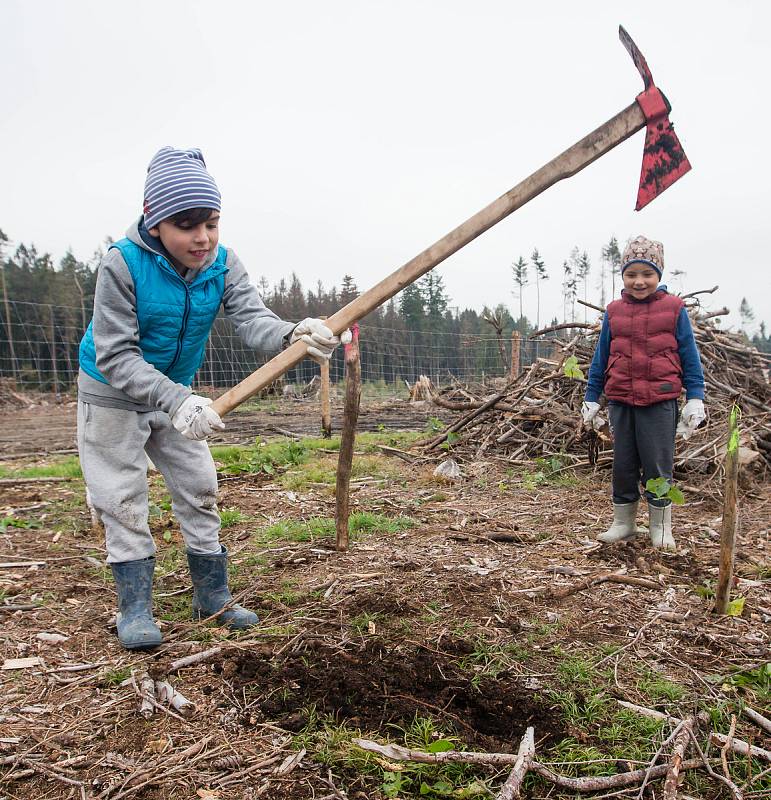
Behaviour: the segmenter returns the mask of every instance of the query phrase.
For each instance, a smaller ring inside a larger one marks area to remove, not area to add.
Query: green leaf
[[[29,529],[42,527],[42,523],[38,521],[20,519],[12,516],[8,516],[0,520],[0,531],[5,531],[10,527],[21,529]]]
[[[686,502],[684,496],[680,489],[674,486],[669,489],[668,495],[673,504],[682,505]]]
[[[262,469],[266,474],[271,475],[274,473],[274,469],[271,463],[265,463],[262,465]]]
[[[740,616],[743,611],[745,603],[745,598],[740,596],[729,602],[727,608],[727,616]]]
[[[163,534],[163,540],[169,544],[172,540],[172,535],[171,531],[166,530]]]
[[[445,752],[454,749],[454,745],[450,740],[444,739],[439,739],[429,744],[427,748],[428,752],[434,753]]]
[[[384,771],[384,780],[381,787],[386,796],[390,798],[396,798],[401,790],[411,782],[410,779],[397,772]]]
[[[584,379],[584,374],[578,366],[578,360],[576,356],[570,356],[564,363],[563,370],[566,377],[577,379]]]
[[[650,479],[646,483],[645,489],[653,494],[658,498],[666,497],[671,488],[671,486],[665,477],[659,477]]]

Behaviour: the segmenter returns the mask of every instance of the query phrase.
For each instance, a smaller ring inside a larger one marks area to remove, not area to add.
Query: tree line
[[[523,340],[540,327],[593,318],[595,312],[577,303],[579,299],[597,298],[603,307],[620,285],[621,253],[615,236],[604,246],[595,271],[586,251],[574,248],[553,276],[536,248],[527,260],[523,255],[512,262],[512,293],[518,302],[518,317],[503,303],[477,310],[453,306],[440,274],[432,271],[362,320],[362,370],[367,379],[391,383],[403,379],[411,382],[419,375],[502,375],[508,367],[512,331],[519,332]],[[77,350],[80,339],[91,318],[97,269],[109,239],[87,261],[80,261],[69,251],[56,263],[49,253],[40,253],[33,244],[20,244],[11,252],[8,237],[0,230],[0,288],[2,295],[0,349],[0,377],[14,377],[24,385],[37,384],[47,388],[67,389],[77,372]],[[353,276],[345,274],[338,286],[325,287],[321,281],[306,289],[295,273],[272,286],[264,275],[255,282],[267,306],[283,319],[298,320],[308,316],[329,316],[360,294]],[[217,319],[199,380],[217,386],[228,385],[262,364],[265,357],[234,352],[232,334],[225,320]],[[563,307],[562,321],[554,317],[548,322],[541,320],[541,290],[546,280],[561,280]],[[309,362],[301,363],[290,378],[299,382],[310,380],[316,368]],[[762,322],[752,341],[760,350],[771,351],[771,341]],[[755,317],[745,299],[740,310],[743,325],[752,322]],[[333,378],[342,376],[342,360],[339,354],[333,366]],[[567,337],[569,330],[553,334]],[[676,279],[678,270],[669,273]]]

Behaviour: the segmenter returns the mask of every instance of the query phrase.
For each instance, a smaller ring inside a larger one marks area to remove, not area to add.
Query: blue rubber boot
[[[117,628],[119,641],[127,649],[141,649],[159,646],[163,641],[161,632],[154,622],[152,614],[152,586],[155,558],[151,557],[146,559],[110,564],[117,589],[118,601]]]
[[[194,619],[206,618],[215,614],[233,599],[227,585],[227,549],[223,546],[220,554],[199,554],[187,552],[188,563],[194,590],[192,605]],[[239,605],[233,605],[217,617],[219,623],[224,624],[235,630],[242,630],[258,624],[259,620],[256,614]]]

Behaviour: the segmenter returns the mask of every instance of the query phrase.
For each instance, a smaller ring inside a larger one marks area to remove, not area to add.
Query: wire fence
[[[384,387],[397,386],[402,393],[405,382],[411,384],[424,374],[438,387],[452,381],[471,382],[507,375],[512,370],[512,348],[520,369],[525,368],[538,357],[553,355],[553,343],[548,340],[532,340],[486,334],[390,328],[364,325],[359,333],[363,383]],[[0,378],[11,378],[19,389],[49,392],[58,395],[74,392],[77,384],[79,342],[89,321],[83,308],[8,300],[4,305],[0,333]],[[271,358],[246,347],[227,319],[217,318],[193,387],[228,388],[238,383]],[[282,383],[300,386],[307,385],[320,370],[315,363],[307,358],[287,373]],[[338,348],[330,364],[330,379],[333,384],[344,380],[343,350]]]
[[[89,320],[84,307],[3,300],[0,317],[0,405],[13,408],[12,423],[0,428],[0,452],[3,458],[75,453],[76,404],[79,344]],[[488,334],[406,329],[364,325],[359,332],[363,386],[359,430],[425,429],[435,415],[444,418],[449,413],[431,404],[410,402],[409,388],[424,374],[438,387],[454,382],[481,383],[525,369],[538,357],[555,357],[555,341],[533,341],[516,336],[498,336],[492,331]],[[249,443],[258,438],[277,434],[319,435],[321,420],[317,393],[319,365],[307,358],[266,391],[264,398],[250,401],[228,416],[226,430],[211,439],[212,443]],[[270,358],[246,347],[225,318],[216,320],[193,389],[199,393],[214,395],[240,382]],[[333,430],[339,430],[344,389],[344,366],[342,348],[337,348],[330,365]]]

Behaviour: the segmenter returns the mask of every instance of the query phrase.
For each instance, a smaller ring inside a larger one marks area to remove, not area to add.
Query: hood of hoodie
[[[150,252],[163,257],[174,267],[174,263],[171,256],[164,246],[160,238],[152,236],[149,232],[144,223],[144,217],[140,216],[126,231],[126,237],[133,243]],[[188,268],[182,277],[189,282],[193,280],[197,274],[210,267],[217,257],[217,249],[215,249],[200,268],[196,270]]]

